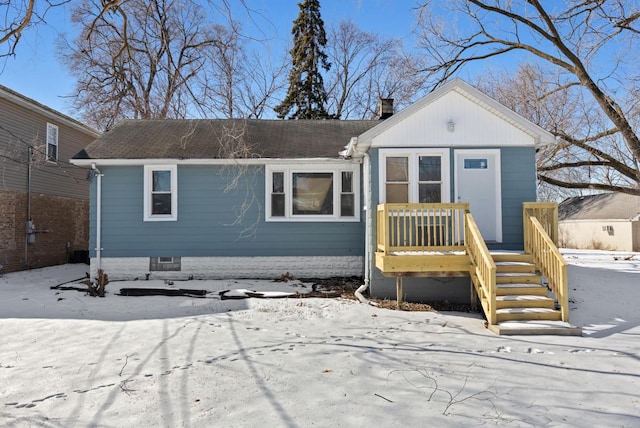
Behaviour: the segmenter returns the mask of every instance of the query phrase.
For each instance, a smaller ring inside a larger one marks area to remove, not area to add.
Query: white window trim
[[[51,123],[46,123],[46,135],[45,154],[47,161],[52,162],[57,162],[59,155],[59,127]],[[55,145],[56,149],[56,155],[54,159],[49,158],[49,145]],[[53,129],[55,129],[55,143],[50,143],[50,134]]]
[[[419,195],[418,176],[418,158],[421,156],[440,156],[442,160],[441,165],[442,184],[441,191],[442,199],[441,203],[449,203],[451,198],[450,157],[450,153],[449,148],[432,148],[428,149],[379,149],[379,203],[386,203],[386,157],[408,157],[409,169],[408,173],[409,191],[409,203],[417,203]]]
[[[143,221],[177,221],[178,217],[178,199],[177,195],[178,191],[177,174],[177,165],[144,165],[144,193],[143,200],[144,206]],[[152,175],[154,171],[160,171],[171,171],[171,202],[172,214],[152,214]]]
[[[335,163],[331,165],[309,164],[296,165],[286,164],[268,164],[265,168],[265,221],[271,222],[360,222],[360,175],[359,164]],[[292,175],[299,172],[333,173],[333,201],[334,211],[332,215],[292,215]],[[340,217],[341,183],[343,170],[352,172],[352,182],[354,198],[354,217]],[[272,178],[274,172],[284,172],[285,215],[281,217],[271,215],[271,197],[273,185]]]

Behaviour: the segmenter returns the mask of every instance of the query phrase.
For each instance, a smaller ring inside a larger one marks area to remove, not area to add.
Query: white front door
[[[455,176],[454,181],[456,202],[469,202],[472,216],[476,222],[485,241],[492,242],[502,242],[501,174],[500,167],[500,151],[496,149],[465,150],[455,150]]]

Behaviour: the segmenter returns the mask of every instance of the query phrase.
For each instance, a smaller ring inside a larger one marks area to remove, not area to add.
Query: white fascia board
[[[143,159],[71,159],[69,162],[77,166],[89,167],[93,164],[100,166],[128,166],[151,165],[169,164],[184,165],[243,165],[292,164],[324,164],[328,163],[341,164],[357,164],[362,163],[360,159],[321,158],[266,158],[244,159],[179,159],[161,158],[159,159],[149,158]]]

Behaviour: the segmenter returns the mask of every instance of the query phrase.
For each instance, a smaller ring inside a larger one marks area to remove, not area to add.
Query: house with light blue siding
[[[346,150],[351,158],[363,158],[369,172],[371,186],[369,207],[372,213],[379,204],[392,203],[467,203],[489,250],[519,251],[523,249],[523,202],[536,202],[536,148],[553,142],[552,135],[463,81],[457,78],[352,140]],[[428,300],[468,300],[470,278],[453,276],[449,273],[442,275],[406,275],[403,292],[415,299]],[[385,277],[380,269],[370,268],[371,293],[383,297],[395,297],[397,290],[393,286],[397,276]],[[376,216],[372,214],[370,223],[371,243],[376,242]],[[377,250],[372,244],[367,254],[374,254]]]
[[[91,273],[103,269],[113,279],[154,278],[181,279],[192,278],[278,278],[286,274],[297,277],[362,276],[364,268],[364,229],[361,184],[361,159],[344,159],[339,154],[351,137],[362,133],[376,125],[376,121],[196,120],[130,120],[122,122],[99,138],[74,157],[74,163],[92,168],[94,178],[91,185]]]
[[[458,78],[446,84],[397,114],[371,121],[301,120],[127,120],[105,133],[73,158],[73,164],[92,168],[91,199],[91,276],[102,268],[113,279],[153,278],[176,279],[199,278],[278,278],[284,275],[302,278],[361,276],[372,296],[420,300],[479,300],[495,322],[495,311],[505,306],[495,289],[502,263],[531,264],[531,268],[518,267],[525,283],[535,282],[534,274],[546,270],[535,257],[549,250],[527,242],[539,233],[553,235],[553,212],[531,204],[536,202],[536,148],[553,142],[553,136]],[[500,252],[521,253],[518,260],[505,260]],[[530,287],[513,286],[510,290],[525,293]]]

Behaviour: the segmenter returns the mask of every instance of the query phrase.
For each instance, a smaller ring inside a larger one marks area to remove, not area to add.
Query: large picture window
[[[292,211],[293,215],[332,215],[334,210],[333,201],[333,173],[329,172],[320,173],[312,172],[292,172],[292,194],[293,198]]]
[[[448,182],[449,166],[449,155],[447,149],[429,149],[417,152],[403,149],[404,150],[380,150],[381,190],[380,201],[390,203],[434,203],[449,202],[449,186]]]
[[[359,204],[357,191],[359,183],[358,167],[350,165],[332,168],[309,165],[304,167],[284,165],[280,166],[270,165],[266,169],[267,192],[266,199],[268,203],[266,217],[268,221],[313,221],[358,220],[359,214]]]
[[[144,167],[144,221],[173,221],[177,220],[177,167],[174,165],[156,165],[150,166],[148,165]]]

